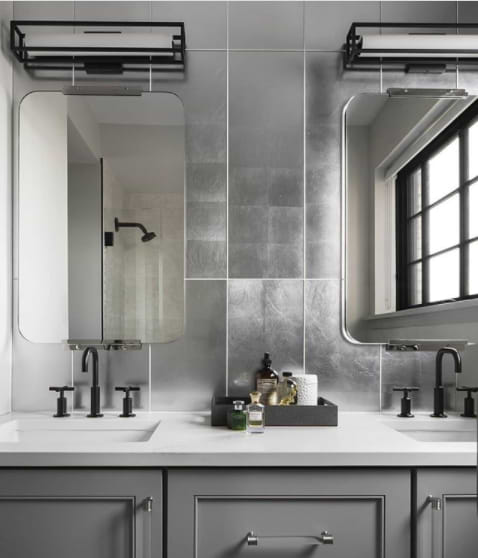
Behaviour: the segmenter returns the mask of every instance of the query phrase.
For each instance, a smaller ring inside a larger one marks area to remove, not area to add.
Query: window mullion
[[[468,281],[469,277],[468,269],[469,263],[469,245],[465,242],[468,237],[469,226],[468,219],[468,194],[469,188],[466,184],[468,178],[467,174],[468,164],[468,152],[469,130],[466,126],[460,133],[459,140],[460,138],[460,175],[459,179],[460,189],[460,278],[460,297],[464,297],[468,295],[469,289]]]
[[[424,208],[421,221],[422,225],[422,256],[423,260],[422,267],[422,304],[427,304],[429,301],[429,258],[425,258],[429,253],[429,229],[428,225],[429,213],[428,209],[424,209],[429,205],[429,182],[428,161],[426,161],[421,165],[422,177],[422,208]]]

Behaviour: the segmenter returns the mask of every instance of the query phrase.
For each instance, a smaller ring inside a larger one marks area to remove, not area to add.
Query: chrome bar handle
[[[442,507],[442,501],[440,497],[435,497],[431,495],[429,495],[426,500],[426,504],[431,504],[431,507],[433,511],[441,511]]]
[[[319,535],[302,536],[300,535],[296,536],[292,535],[262,536],[260,538],[263,539],[283,539],[300,538],[304,538],[315,539],[315,544],[331,545],[334,544],[334,536],[327,532],[328,531],[324,531]],[[254,531],[250,531],[247,535],[246,541],[248,546],[258,546],[259,543],[259,536],[254,533]]]

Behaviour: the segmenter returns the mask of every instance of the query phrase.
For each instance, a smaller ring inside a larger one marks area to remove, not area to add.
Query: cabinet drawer
[[[384,496],[354,497],[310,497],[299,498],[218,498],[198,497],[196,505],[197,558],[249,557],[253,556],[283,558],[293,555],[322,556],[337,558],[352,556],[375,558],[383,557],[385,502]],[[332,544],[321,544],[323,532],[334,538]],[[248,535],[252,530],[255,537]]]
[[[410,558],[410,477],[407,471],[305,470],[243,470],[176,470],[169,473],[168,488],[168,558],[290,558],[294,557],[369,558]],[[329,540],[324,540],[324,532],[333,538],[333,543]]]

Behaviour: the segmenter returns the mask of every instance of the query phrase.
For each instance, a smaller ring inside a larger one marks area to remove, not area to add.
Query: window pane
[[[445,195],[459,186],[459,140],[456,138],[430,159],[428,164],[429,174],[429,203],[433,203]]]
[[[468,294],[472,295],[474,294],[478,294],[478,241],[477,241],[470,244],[469,249],[469,290]]]
[[[410,300],[409,304],[412,306],[422,304],[422,263],[418,263],[410,266],[409,270],[410,276]]]
[[[409,202],[408,213],[409,216],[413,215],[420,211],[422,207],[422,198],[421,175],[421,168],[419,168],[411,174],[408,179],[408,198]]]
[[[451,246],[458,244],[460,236],[459,225],[459,195],[457,194],[444,201],[428,211],[429,219],[428,223],[429,237],[429,253],[432,254]]]
[[[476,184],[471,185],[469,189],[469,238],[473,238],[478,236],[478,183],[474,183]]]
[[[449,252],[430,258],[429,263],[429,302],[433,302],[457,298],[459,295],[459,250],[456,249]]]
[[[413,261],[422,258],[422,219],[420,215],[410,221],[410,255],[409,253],[410,260],[408,261]]]
[[[468,162],[468,179],[472,179],[478,175],[478,121],[469,128],[469,139]]]

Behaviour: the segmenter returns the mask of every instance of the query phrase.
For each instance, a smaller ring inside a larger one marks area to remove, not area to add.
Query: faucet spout
[[[455,374],[461,373],[462,367],[461,356],[457,349],[450,347],[443,347],[437,352],[436,361],[436,373],[434,393],[434,413],[430,416],[437,418],[446,418],[447,416],[444,412],[444,394],[445,392],[443,384],[443,359],[446,354],[448,354],[453,358],[455,370]]]
[[[82,372],[87,373],[88,369],[89,356],[92,355],[93,366],[92,375],[92,384],[90,390],[91,397],[90,408],[90,414],[86,416],[93,418],[102,417],[100,409],[100,389],[99,382],[98,359],[98,352],[96,348],[90,346],[85,349],[82,355]]]

